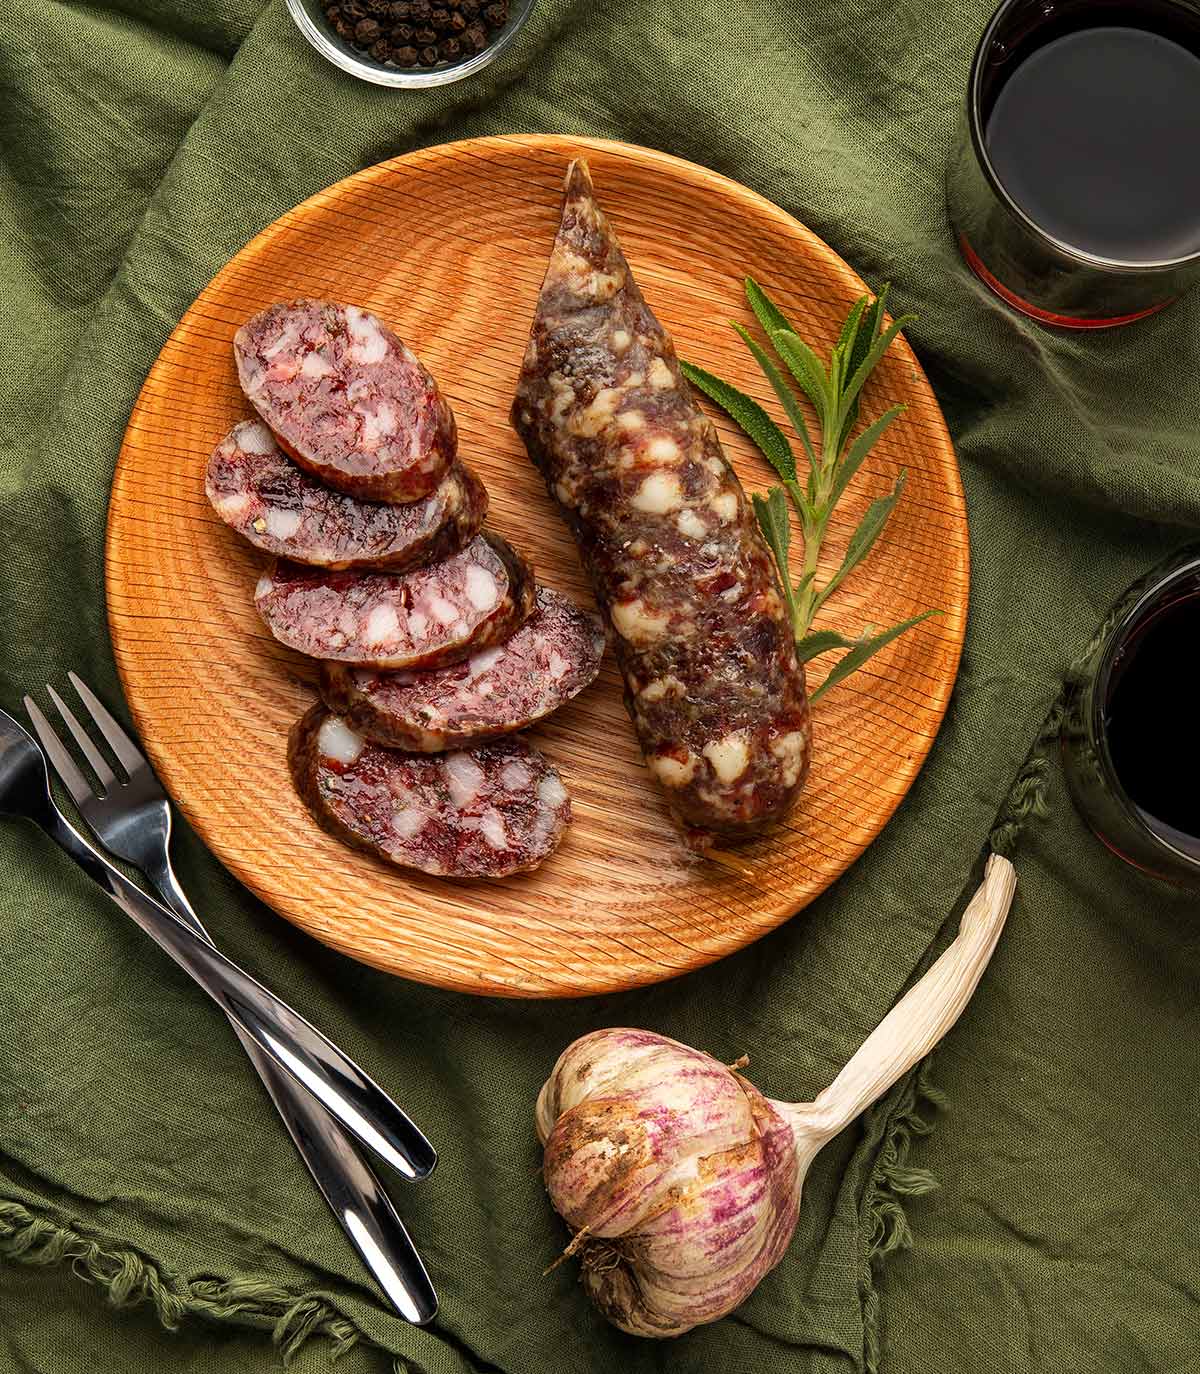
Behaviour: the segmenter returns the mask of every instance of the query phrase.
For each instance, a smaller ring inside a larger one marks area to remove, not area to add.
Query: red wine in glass
[[[972,67],[962,131],[947,169],[947,191],[951,217],[966,261],[988,286],[1011,305],[1046,323],[1077,328],[1109,327],[1151,315],[1200,278],[1200,0],[1003,0],[982,38]]]
[[[1112,261],[1142,263],[1182,257],[1200,251],[1200,57],[1174,38],[1146,28],[1104,22],[1056,37],[1023,58],[998,90],[985,127],[985,145],[998,178],[1019,206],[1050,236],[1070,246]]]
[[[1184,548],[1132,585],[1108,614],[1104,632],[1072,675],[1061,734],[1063,764],[1076,804],[1094,831],[1114,853],[1150,874],[1200,890],[1200,701],[1196,690],[1200,625],[1200,544]]]
[[[1193,590],[1153,610],[1142,623],[1136,625],[1115,655],[1108,682],[1104,718],[1109,752],[1116,778],[1146,826],[1183,850],[1200,855],[1200,704],[1196,683],[1197,656],[1200,649],[1200,596]]]

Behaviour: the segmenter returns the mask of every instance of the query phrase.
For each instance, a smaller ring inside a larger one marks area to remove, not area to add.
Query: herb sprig
[[[817,583],[818,564],[831,513],[875,443],[906,407],[895,405],[856,434],[862,388],[896,336],[916,317],[904,314],[884,328],[886,285],[873,301],[866,294],[854,303],[825,365],[760,286],[748,277],[744,286],[750,306],[778,358],[817,413],[821,441],[814,445],[799,395],[774,359],[741,324],[733,323],[770,384],[799,439],[803,452],[803,476],[789,438],[759,403],[728,382],[690,363],[681,364],[686,377],[734,420],[767,459],[783,483],[751,498],[759,525],[775,557],[801,663],[835,649],[847,650],[812,696],[812,700],[855,671],[886,644],[938,611],[930,610],[876,634],[871,626],[855,640],[831,630],[812,631],[813,620],[827,599],[869,554],[902,494],[907,474],[902,469],[890,493],[873,501],[849,541],[839,567],[823,585]],[[804,542],[804,563],[799,581],[791,582],[789,498],[798,515]]]

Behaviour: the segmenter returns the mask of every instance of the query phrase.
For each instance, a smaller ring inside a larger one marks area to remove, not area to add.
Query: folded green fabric
[[[930,761],[892,825],[835,889],[770,938],[711,970],[639,993],[573,1003],[521,1004],[457,997],[380,975],[321,948],[251,900],[186,832],[179,842],[181,877],[218,943],[327,1030],[406,1104],[439,1145],[443,1163],[429,1185],[393,1188],[443,1297],[437,1325],[417,1331],[387,1312],[316,1192],[219,1013],[33,832],[0,820],[0,1255],[0,1356],[11,1370],[271,1369],[287,1354],[299,1368],[387,1369],[392,1361],[432,1374],[762,1370],[1180,1370],[1196,1357],[1200,1267],[1189,1206],[1200,1184],[1195,1142],[1197,928],[1192,904],[1125,871],[1082,832],[1057,784],[1052,748],[1021,773],[1068,666],[1119,589],[1200,525],[1194,350],[1200,295],[1127,330],[1083,338],[1045,332],[1004,310],[959,264],[943,214],[942,173],[968,63],[988,5],[805,4],[542,0],[515,48],[476,80],[424,94],[367,89],[332,70],[301,41],[279,0],[14,2],[0,27],[0,301],[1,705],[74,666],[110,698],[119,696],[103,619],[102,535],[110,477],[130,405],[172,325],[211,276],[250,236],[308,194],[377,159],[445,140],[514,130],[592,133],[660,147],[738,178],[795,214],[921,321],[909,331],[942,401],[960,454],[972,521],[973,605],[959,688]],[[605,1024],[645,1025],[728,1057],[750,1052],[755,1079],[781,1097],[821,1088],[937,946],[1017,777],[1019,812],[1048,792],[1050,819],[1027,822],[1017,857],[1021,886],[1009,928],[975,1005],[934,1060],[820,1156],[793,1251],[736,1316],[664,1347],[619,1336],[589,1310],[567,1265],[541,1277],[564,1239],[541,1191],[531,1105],[556,1055],[574,1035]]]

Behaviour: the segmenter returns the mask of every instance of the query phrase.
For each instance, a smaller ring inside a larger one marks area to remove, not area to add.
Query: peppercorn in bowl
[[[466,78],[490,63],[513,41],[531,11],[535,0],[287,0],[289,12],[303,35],[322,56],[351,75],[375,84],[400,88],[443,85]]]

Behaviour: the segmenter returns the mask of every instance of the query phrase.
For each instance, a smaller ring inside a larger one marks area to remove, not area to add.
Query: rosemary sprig
[[[690,363],[681,364],[685,375],[741,427],[778,474],[783,484],[752,498],[757,521],[778,565],[781,584],[801,662],[837,649],[846,649],[812,699],[854,672],[886,644],[938,611],[930,610],[883,631],[850,639],[832,630],[811,631],[812,622],[824,603],[871,551],[903,492],[907,474],[902,469],[890,493],[873,501],[849,541],[838,569],[822,586],[817,583],[818,564],[831,513],[876,441],[905,408],[895,405],[855,435],[862,388],[896,336],[916,317],[906,314],[883,328],[887,286],[873,299],[865,295],[854,303],[825,365],[760,286],[749,277],[745,282],[746,297],[777,358],[816,412],[820,428],[819,444],[814,444],[799,396],[781,367],[742,325],[733,324],[766,377],[800,440],[804,462],[802,471],[788,437],[758,402],[724,380]],[[788,500],[798,514],[804,541],[804,561],[800,579],[792,584],[788,560],[791,535]]]

